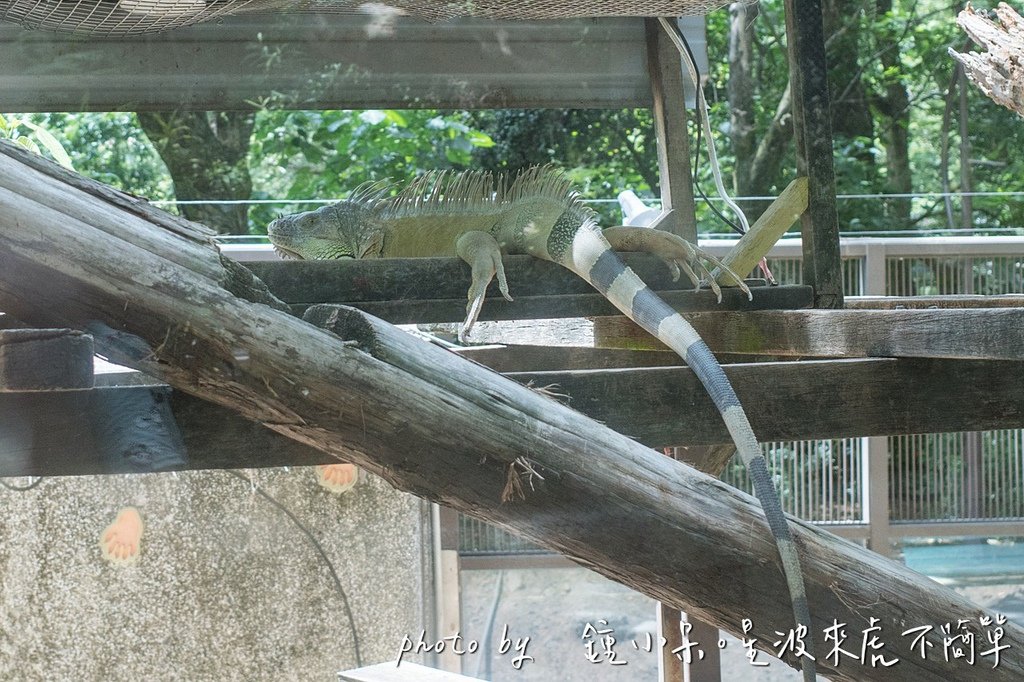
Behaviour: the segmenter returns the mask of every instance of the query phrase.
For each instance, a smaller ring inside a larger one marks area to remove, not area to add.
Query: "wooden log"
[[[994,102],[1024,116],[1024,18],[1005,2],[1000,2],[995,11],[998,22],[992,20],[969,5],[958,14],[957,23],[970,37],[974,42],[986,50],[982,53],[973,52],[959,53],[949,47],[949,54],[962,65],[969,80]]]
[[[874,357],[908,357],[962,359],[1024,360],[1024,308],[1007,307],[991,309],[861,310],[813,310],[688,313],[687,317],[715,353],[834,358]],[[602,344],[608,347],[666,349],[662,344],[625,318],[617,318],[602,327]]]
[[[735,634],[743,617],[754,623],[747,636],[766,649],[791,625],[787,592],[768,527],[755,500],[687,466],[660,455],[516,383],[354,310],[329,320],[335,335],[288,315],[237,266],[227,266],[200,233],[176,234],[67,186],[56,168],[42,172],[25,164],[22,150],[0,143],[0,307],[29,322],[91,328],[103,354],[243,414],[284,435],[358,464],[405,490],[492,523]],[[1006,652],[999,667],[973,668],[937,657],[920,658],[903,632],[910,626],[933,626],[925,639],[942,651],[937,626],[953,618],[969,619],[965,627],[980,642],[987,636],[978,619],[996,616],[900,565],[796,521],[795,540],[802,554],[817,633],[839,621],[855,634],[878,626],[888,654],[899,657],[902,680],[1015,680],[1024,675],[1024,659]],[[891,669],[822,658],[818,669],[837,680],[891,679]],[[1006,622],[1002,640],[1015,653],[1024,648],[1024,630]],[[523,496],[502,497],[510,481],[519,483]],[[55,189],[56,202],[45,201],[41,191]]]

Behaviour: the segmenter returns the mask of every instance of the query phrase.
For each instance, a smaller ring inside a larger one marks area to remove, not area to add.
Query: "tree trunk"
[[[889,122],[882,132],[881,137],[886,150],[886,174],[885,191],[892,194],[909,194],[912,190],[912,176],[910,163],[909,144],[910,103],[908,94],[902,79],[902,65],[899,46],[900,38],[894,31],[885,29],[880,36],[883,46],[888,42],[891,47],[881,51],[880,60],[885,73],[883,91],[879,104]],[[909,227],[911,215],[911,200],[907,198],[890,198],[885,201],[885,213],[890,229],[903,229]],[[878,0],[876,6],[879,15],[890,14],[893,8],[892,0]]]
[[[221,257],[205,231],[3,143],[0,150],[0,308],[30,323],[90,328],[102,354],[166,380],[171,385],[230,408],[282,434],[364,467],[400,488],[507,529],[639,591],[767,648],[793,626],[786,586],[767,524],[755,500],[681,463],[673,461],[513,381],[354,310],[323,309],[318,321],[329,326],[334,335],[291,316],[244,268]],[[989,659],[975,667],[942,656],[941,624],[963,617],[965,635],[983,643],[992,629],[979,624],[981,618],[996,618],[950,590],[872,552],[804,523],[794,522],[794,541],[802,555],[815,631],[838,627],[851,634],[845,650],[858,651],[861,637],[885,648],[866,652],[898,658],[900,680],[1017,680],[1024,676],[1024,630],[1010,623],[1000,625],[1005,654],[996,668]],[[894,671],[869,660],[863,664],[840,655],[830,658],[822,647],[818,668],[835,680],[890,680]],[[921,627],[931,652],[922,658],[906,630]],[[751,620],[750,632],[740,630],[743,619]]]
[[[729,73],[727,88],[730,116],[730,135],[735,157],[734,190],[738,196],[750,196],[750,178],[757,142],[753,78],[755,37],[754,22],[758,13],[758,7],[744,2],[730,4],[729,63]]]
[[[1024,19],[1006,3],[1000,3],[995,11],[999,24],[969,6],[958,15],[957,23],[978,45],[985,48],[986,52],[981,54],[973,52],[962,54],[950,49],[950,54],[963,65],[968,78],[995,102],[1024,116]]]
[[[252,183],[247,162],[248,152],[255,119],[255,112],[208,112],[178,111],[159,113],[138,111],[137,116],[142,128],[167,166],[173,181],[176,199],[180,201],[213,200],[247,200],[251,197]],[[248,234],[248,206],[244,204],[184,204],[179,207],[186,218],[211,226],[220,234]]]

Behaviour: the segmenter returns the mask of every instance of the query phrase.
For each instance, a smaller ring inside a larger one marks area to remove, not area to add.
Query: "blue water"
[[[1008,592],[995,603],[985,605],[992,611],[1002,614],[1019,625],[1024,625],[1024,590],[1011,588],[1024,586],[1024,543],[1006,544],[990,544],[982,542],[974,543],[903,546],[903,554],[906,565],[914,570],[953,588],[975,586],[1010,586]]]

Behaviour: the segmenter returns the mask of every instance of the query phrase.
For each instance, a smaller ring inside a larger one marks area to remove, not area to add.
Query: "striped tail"
[[[697,376],[719,410],[753,482],[756,496],[760,502],[779,551],[797,625],[805,628],[804,647],[808,655],[800,658],[805,682],[814,682],[813,637],[809,608],[799,558],[775,487],[771,479],[758,441],[727,377],[708,347],[689,323],[651,290],[615,253],[596,225],[577,223],[577,229],[568,240],[567,225],[557,225],[547,245],[550,257],[583,278],[628,317],[679,354]]]

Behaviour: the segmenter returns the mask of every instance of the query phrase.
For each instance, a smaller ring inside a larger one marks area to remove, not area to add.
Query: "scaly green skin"
[[[269,238],[282,255],[306,259],[459,256],[471,265],[473,275],[463,332],[467,333],[476,319],[488,284],[496,275],[503,295],[509,297],[501,260],[502,255],[525,254],[559,263],[586,280],[627,316],[678,353],[695,372],[715,402],[749,472],[779,550],[797,624],[803,630],[806,653],[813,656],[810,615],[797,551],[758,443],[735,394],[718,362],[690,324],[654,293],[621,261],[595,221],[593,212],[582,205],[564,175],[547,168],[533,168],[511,179],[480,173],[426,175],[390,197],[385,186],[360,187],[348,200],[307,213],[282,216],[268,227]],[[709,275],[699,256],[718,263],[680,238],[642,228],[615,227],[607,232],[615,245],[653,252],[668,262],[677,275],[681,267],[695,282],[699,281],[691,266]],[[801,657],[805,681],[814,681],[813,658]]]

